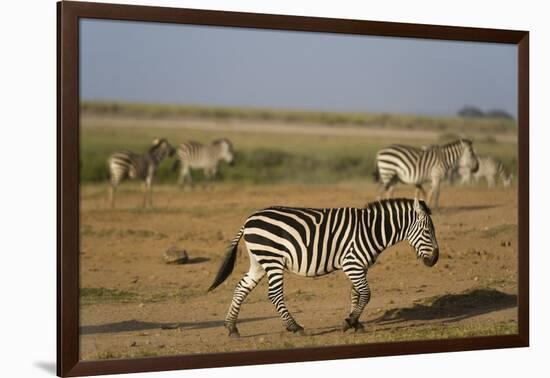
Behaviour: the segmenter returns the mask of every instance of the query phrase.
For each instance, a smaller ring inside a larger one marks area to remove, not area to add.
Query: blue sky
[[[158,103],[320,110],[326,111],[381,112],[452,115],[463,105],[475,105],[484,110],[499,108],[516,115],[517,91],[517,50],[515,45],[413,39],[218,27],[83,19],[80,26],[81,50],[80,79],[81,100],[113,100]]]

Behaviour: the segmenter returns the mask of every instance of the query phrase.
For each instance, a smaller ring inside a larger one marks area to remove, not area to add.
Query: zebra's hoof
[[[342,326],[342,331],[345,332],[350,329],[354,327],[353,326],[348,319],[345,319]]]
[[[234,325],[230,325],[226,324],[225,327],[229,332],[228,335],[232,338],[239,338],[240,336],[239,332],[236,326]]]
[[[364,332],[364,326],[357,319],[353,320],[355,319],[346,318],[342,326],[342,331],[345,332],[350,329],[354,329],[356,333],[360,333]]]
[[[302,336],[304,335],[304,328],[297,324],[294,324],[294,325],[287,327],[287,330],[294,333],[295,335]]]

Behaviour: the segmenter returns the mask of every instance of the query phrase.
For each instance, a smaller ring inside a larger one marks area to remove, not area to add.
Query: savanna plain
[[[195,112],[180,114],[172,110],[143,107],[111,108],[92,104],[83,107],[81,122],[80,313],[80,357],[86,360],[290,348],[508,334],[517,333],[517,186],[489,188],[483,183],[463,187],[443,184],[439,208],[432,215],[441,251],[439,261],[432,269],[422,265],[409,245],[403,242],[385,251],[368,274],[373,297],[362,315],[365,333],[341,332],[341,325],[349,310],[350,283],[341,271],[317,278],[306,278],[285,274],[285,297],[288,308],[305,330],[304,337],[288,333],[267,296],[267,280],[263,280],[243,304],[238,322],[241,338],[229,338],[222,324],[236,284],[248,268],[248,257],[241,242],[234,273],[213,292],[207,292],[227,247],[249,214],[256,210],[275,205],[310,207],[361,207],[377,198],[379,188],[372,178],[376,150],[394,142],[420,146],[445,142],[461,134],[472,138],[477,152],[499,158],[517,178],[517,144],[514,125],[496,122],[392,116],[381,119],[342,115],[334,121],[317,115],[295,113],[295,118],[267,112],[259,116]],[[119,190],[115,210],[107,203],[108,173],[105,159],[117,148],[145,152],[153,139],[164,136],[174,145],[190,139],[206,143],[223,136],[232,140],[236,154],[233,167],[222,163],[220,175],[214,182],[203,181],[201,172],[193,172],[195,187],[182,190],[176,187],[177,176],[170,158],[162,163],[154,189],[154,207],[142,208],[139,182],[124,182]],[[190,257],[186,264],[165,264],[163,254],[169,248],[185,249]],[[413,197],[415,188],[399,185],[394,194],[398,197]]]

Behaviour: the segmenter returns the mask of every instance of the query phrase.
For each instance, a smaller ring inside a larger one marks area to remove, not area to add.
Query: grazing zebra
[[[209,145],[204,145],[200,143],[191,141],[185,142],[179,145],[176,152],[178,160],[174,162],[174,168],[176,168],[178,163],[181,165],[178,183],[181,188],[188,182],[192,185],[191,169],[202,169],[206,178],[211,179],[215,177],[218,172],[219,167],[219,163],[222,159],[231,165],[234,159],[234,151],[232,143],[227,138],[222,138],[214,141]]]
[[[110,185],[109,198],[111,207],[114,209],[116,189],[125,178],[142,180],[145,186],[144,188],[143,207],[148,205],[152,206],[152,183],[159,165],[162,160],[167,156],[173,156],[175,151],[171,144],[164,138],[154,140],[148,152],[142,155],[126,150],[114,152],[108,159],[108,165],[110,173]]]
[[[371,203],[365,209],[353,208],[319,209],[283,207],[272,207],[257,212],[249,216],[229,247],[224,260],[209,291],[220,285],[233,272],[239,240],[244,236],[250,262],[249,270],[236,286],[231,304],[224,322],[230,336],[239,336],[236,323],[241,304],[266,274],[268,278],[268,296],[280,315],[288,331],[303,335],[303,329],[294,319],[285,306],[283,295],[283,271],[287,270],[302,276],[317,277],[342,269],[352,283],[351,300],[351,311],[344,322],[343,331],[352,328],[356,331],[363,331],[359,318],[370,299],[370,290],[367,281],[367,269],[374,264],[379,254],[386,248],[406,239],[414,248],[418,257],[428,266],[436,265],[439,255],[439,249],[429,207],[422,201],[407,199],[390,199]]]
[[[461,139],[444,145],[433,145],[421,148],[403,145],[392,145],[377,152],[376,159],[375,178],[383,184],[382,192],[391,197],[395,184],[400,181],[404,183],[416,186],[415,198],[421,193],[426,198],[426,193],[422,185],[425,181],[431,181],[431,189],[428,199],[428,204],[434,208],[438,208],[440,192],[440,183],[450,172],[454,167],[459,166],[472,172],[478,171],[478,160],[471,141],[466,139]]]
[[[499,177],[504,187],[509,187],[513,179],[513,174],[509,174],[503,164],[497,159],[487,156],[478,156],[479,164],[479,169],[473,174],[469,170],[460,168],[460,167],[456,170],[456,174],[461,177],[461,184],[466,184],[471,182],[472,176],[477,183],[481,178],[485,178],[489,187],[493,189]]]

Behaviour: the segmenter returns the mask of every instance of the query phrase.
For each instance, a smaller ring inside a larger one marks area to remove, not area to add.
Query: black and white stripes
[[[218,172],[219,166],[219,162],[223,160],[231,164],[234,158],[234,152],[232,143],[226,137],[215,141],[208,145],[197,142],[190,141],[180,144],[176,153],[180,166],[180,173],[178,183],[181,188],[187,183],[192,184],[191,169],[202,169],[206,178],[211,179],[215,177]]]
[[[127,150],[123,150],[115,152],[108,157],[108,166],[110,174],[110,184],[109,199],[111,207],[115,207],[115,199],[116,189],[124,179],[138,179],[144,182],[145,188],[143,200],[143,206],[152,205],[152,185],[158,166],[165,157],[174,155],[174,149],[166,139],[155,139],[152,144],[147,153],[141,155]]]
[[[427,181],[431,181],[432,186],[427,202],[434,207],[438,206],[440,191],[440,183],[454,167],[459,166],[470,171],[475,172],[478,168],[478,160],[470,140],[462,139],[443,145],[434,145],[422,148],[403,145],[393,145],[379,151],[376,156],[375,166],[375,175],[383,185],[383,191],[390,198],[395,185],[398,182],[416,186],[416,197],[421,193],[426,196],[422,184]]]
[[[371,296],[366,274],[368,268],[374,264],[379,254],[386,248],[403,240],[408,240],[416,251],[418,257],[428,266],[433,266],[438,261],[439,249],[429,209],[423,201],[404,199],[382,200],[371,204],[364,209],[352,208],[318,209],[283,207],[272,207],[254,213],[247,219],[231,245],[210,290],[220,285],[233,272],[238,242],[244,236],[251,267],[237,285],[225,323],[231,335],[238,336],[236,323],[241,304],[262,278],[267,274],[269,287],[268,295],[289,331],[301,333],[303,329],[294,319],[286,307],[283,298],[283,271],[287,270],[306,277],[316,277],[338,270],[343,270],[353,285],[351,296],[352,309],[344,324],[344,330],[351,328],[360,331],[363,327],[358,319]]]

